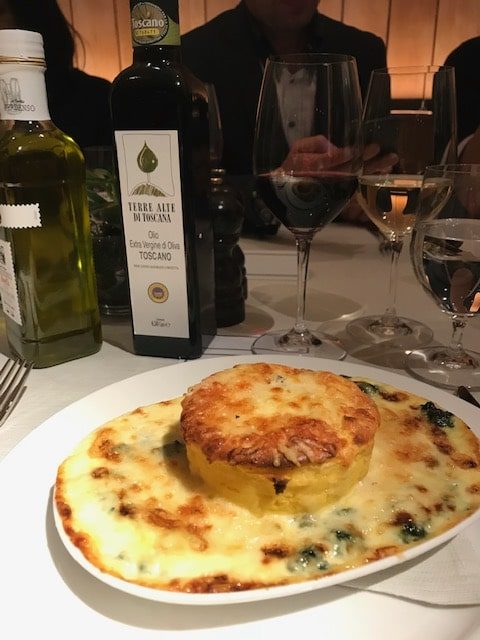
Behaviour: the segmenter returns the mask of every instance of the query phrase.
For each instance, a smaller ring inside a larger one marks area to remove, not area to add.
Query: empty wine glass
[[[450,345],[413,350],[406,360],[407,370],[417,378],[445,388],[456,388],[461,385],[473,389],[480,389],[480,354],[464,348],[462,341],[463,332],[469,318],[480,315],[480,165],[460,165],[433,166],[427,169],[420,194],[419,211],[411,243],[411,255],[415,273],[421,285],[442,311],[452,317],[453,331]]]
[[[432,337],[432,329],[413,319],[398,317],[396,309],[396,299],[398,276],[398,263],[405,239],[411,232],[415,219],[418,198],[426,165],[456,162],[456,117],[454,76],[452,67],[404,67],[375,70],[371,75],[363,116],[363,127],[365,147],[365,164],[360,178],[357,198],[363,209],[387,241],[391,260],[389,284],[389,298],[386,310],[383,314],[358,318],[347,324],[347,331],[358,340],[369,343],[388,341],[399,346],[413,347],[428,343]]]
[[[290,331],[266,334],[257,339],[251,348],[254,353],[283,352],[307,354],[339,359],[345,356],[345,350],[338,344],[310,331],[305,321],[305,305],[307,274],[310,246],[313,235],[335,218],[347,204],[355,192],[362,161],[361,124],[361,100],[356,63],[353,57],[334,54],[298,54],[269,58],[265,68],[257,115],[253,160],[257,192],[272,212],[293,233],[297,249],[297,309],[295,325]]]

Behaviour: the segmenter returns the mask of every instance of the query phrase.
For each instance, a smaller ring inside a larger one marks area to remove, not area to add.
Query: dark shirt
[[[236,8],[222,13],[212,20],[182,37],[182,54],[184,62],[196,76],[205,82],[214,84],[218,100],[224,140],[223,166],[230,175],[252,174],[252,152],[256,111],[265,59],[272,52],[267,42],[261,36],[243,1]],[[375,35],[344,24],[317,13],[310,26],[309,51],[323,53],[341,53],[356,57],[362,94],[365,95],[372,69],[386,67],[386,50],[383,41]]]
[[[112,145],[112,130],[109,105],[110,82],[104,79],[89,75],[77,69],[72,69],[66,71],[46,74],[47,93],[51,118],[57,127],[72,137],[82,149],[89,146]]]
[[[475,37],[463,43],[450,53],[444,64],[454,67],[457,97],[457,107],[458,137],[459,141],[471,134],[473,134],[480,124],[480,78],[479,74],[480,54],[480,37]]]

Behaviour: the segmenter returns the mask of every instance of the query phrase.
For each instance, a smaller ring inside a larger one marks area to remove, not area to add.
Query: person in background
[[[469,39],[462,43],[451,52],[447,57],[444,64],[455,68],[455,76],[457,99],[457,123],[460,160],[465,163],[480,163],[480,78],[478,72],[478,67],[480,60],[480,36]]]
[[[199,79],[214,85],[218,100],[224,140],[223,167],[227,173],[244,192],[252,189],[252,153],[256,112],[265,61],[269,55],[306,52],[347,54],[356,57],[362,94],[365,95],[372,69],[386,67],[386,48],[381,38],[330,18],[318,12],[318,0],[242,0],[235,8],[222,13],[205,24],[182,36],[182,54],[184,63]],[[261,232],[269,212],[255,210],[251,211],[247,205],[245,231]],[[365,216],[354,202],[342,216],[348,221],[364,223]],[[277,231],[274,224],[272,232]]]
[[[108,145],[112,143],[111,123],[109,105],[110,82],[102,78],[89,75],[74,67],[75,45],[73,31],[60,9],[56,0],[0,0],[0,29],[23,29],[39,32],[43,35],[47,67],[46,82],[50,112],[53,122],[63,131],[72,137],[82,148],[98,145]]]

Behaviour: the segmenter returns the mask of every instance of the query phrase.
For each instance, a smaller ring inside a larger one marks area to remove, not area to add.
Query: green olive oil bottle
[[[209,153],[208,102],[206,88],[181,64],[181,56],[178,2],[174,0],[130,0],[133,53],[133,64],[118,75],[112,85],[111,104],[120,187],[132,314],[134,350],[139,354],[186,359],[199,357],[216,332],[212,218],[208,205]]]
[[[20,30],[0,30],[0,289],[9,345],[14,354],[33,363],[35,367],[46,367],[91,354],[99,350],[101,343],[101,331],[92,254],[83,155],[76,143],[53,124],[49,114],[44,76],[45,66],[42,36],[38,33]]]

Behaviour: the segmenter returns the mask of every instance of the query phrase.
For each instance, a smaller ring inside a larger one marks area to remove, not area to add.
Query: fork
[[[2,426],[10,414],[21,398],[26,388],[25,382],[33,366],[33,363],[29,363],[23,360],[9,358],[0,370],[0,426]]]

